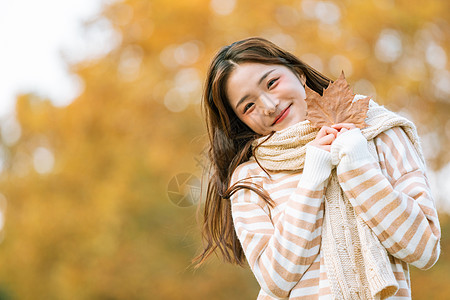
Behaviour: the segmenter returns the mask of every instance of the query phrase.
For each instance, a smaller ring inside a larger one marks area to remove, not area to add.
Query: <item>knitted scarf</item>
[[[335,299],[385,299],[395,294],[399,288],[391,267],[387,252],[373,232],[355,212],[350,202],[340,187],[335,168],[333,169],[325,194],[325,208],[322,237],[322,248],[328,277],[333,295]],[[255,151],[255,156],[264,168],[271,171],[294,170],[299,170],[303,168],[306,151],[306,145],[316,137],[318,130],[313,128],[308,121],[303,121],[275,133],[268,139],[263,137],[253,142],[253,148],[260,144]],[[379,134],[393,127],[401,126],[411,141],[424,164],[425,163],[415,125],[410,121],[390,111],[371,100],[365,121],[368,126],[360,131],[367,140],[370,153],[378,160],[377,152],[373,139]],[[356,95],[353,101],[363,99],[362,95]]]

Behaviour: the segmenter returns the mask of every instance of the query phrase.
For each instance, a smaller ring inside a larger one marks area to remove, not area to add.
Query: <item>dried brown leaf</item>
[[[354,123],[358,128],[362,128],[366,127],[365,118],[367,117],[367,113],[370,97],[369,97],[353,102],[354,96],[346,80],[343,71],[340,77],[325,89],[322,96],[308,87],[306,86],[307,118],[315,128],[320,128],[323,126],[329,126],[340,123]]]

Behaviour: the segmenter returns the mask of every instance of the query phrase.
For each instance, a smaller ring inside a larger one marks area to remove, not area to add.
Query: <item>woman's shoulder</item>
[[[232,183],[238,181],[238,180],[247,179],[250,177],[259,176],[262,171],[263,173],[263,171],[256,161],[252,155],[249,160],[238,165],[234,171],[233,172],[232,177],[231,179]]]

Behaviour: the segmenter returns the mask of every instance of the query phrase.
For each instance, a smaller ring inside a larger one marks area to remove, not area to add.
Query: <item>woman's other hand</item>
[[[330,152],[332,142],[336,139],[337,135],[339,132],[338,130],[327,126],[323,126],[318,133],[316,137],[310,144],[311,145],[324,150]]]
[[[336,138],[333,143],[330,151],[332,159],[332,164],[338,166],[345,157],[346,164],[350,162],[352,163],[357,162],[363,160],[372,162],[373,158],[369,151],[367,139],[365,138],[360,129],[353,124],[349,123],[341,123],[330,126],[339,131]]]

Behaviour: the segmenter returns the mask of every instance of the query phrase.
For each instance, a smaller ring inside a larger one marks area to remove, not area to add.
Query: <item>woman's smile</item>
[[[289,114],[291,105],[290,105],[280,113],[276,118],[272,125],[277,124],[283,121],[286,117]]]

